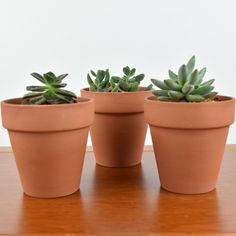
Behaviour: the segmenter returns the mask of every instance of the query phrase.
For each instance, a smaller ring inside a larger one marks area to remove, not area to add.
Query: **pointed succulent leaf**
[[[212,80],[209,80],[201,84],[200,83],[200,87],[204,86],[208,86],[214,83],[215,79],[210,79]]]
[[[194,85],[195,85],[198,80],[198,70],[197,69],[193,71],[189,77],[188,82],[189,84]]]
[[[28,93],[23,96],[23,99],[35,97],[41,96],[43,93],[42,93],[30,92],[32,93]]]
[[[56,77],[56,81],[61,82],[64,78],[68,76],[68,74],[64,74],[60,75]]]
[[[57,82],[55,77],[51,76],[50,72],[47,73],[42,76],[44,76],[44,80],[45,80],[47,84],[51,84],[52,83]]]
[[[118,85],[114,85],[116,86],[112,88],[112,92],[118,92],[119,90],[119,84],[116,84]]]
[[[172,98],[174,101],[178,101],[184,97],[185,95],[183,93],[176,91],[169,91],[168,94],[168,96]]]
[[[77,97],[76,94],[73,93],[73,92],[63,89],[58,89],[57,88],[56,93],[58,93],[65,96],[72,97],[76,98]]]
[[[176,75],[173,71],[169,70],[168,72],[169,76],[169,78],[174,80],[178,80],[178,75]]]
[[[215,92],[210,92],[210,93],[203,95],[205,99],[211,99],[215,98],[215,96],[219,93]]]
[[[190,102],[201,102],[205,100],[206,99],[202,96],[197,94],[192,95],[194,94],[189,94],[187,95],[186,96],[186,100]]]
[[[168,97],[169,96],[168,93],[170,90],[156,90],[152,92],[154,93],[153,94],[157,96],[167,96]]]
[[[206,68],[205,67],[199,71],[197,84],[201,84],[204,77],[206,73]]]
[[[193,70],[195,66],[195,56],[192,56],[190,60],[188,61],[187,65],[188,73],[191,73]]]
[[[159,80],[155,79],[151,79],[152,83],[156,86],[161,89],[168,90],[170,89],[165,83]]]
[[[27,86],[26,89],[28,91],[42,92],[43,91],[48,88],[45,86]]]
[[[169,80],[164,80],[164,82],[171,90],[180,91],[181,91],[182,88],[183,87],[171,79],[167,79]]]
[[[178,77],[182,85],[184,85],[187,79],[188,75],[188,70],[186,65],[183,65],[179,68],[178,73]]]
[[[153,86],[154,85],[150,84],[145,88],[145,91],[152,90]]]
[[[197,94],[205,96],[203,95],[210,93],[214,88],[214,86],[210,86],[206,85],[207,86],[202,86],[198,88],[191,92],[193,93],[190,94]]]
[[[186,82],[182,88],[182,92],[185,94],[191,93],[194,89],[194,85],[192,85],[187,82]]]

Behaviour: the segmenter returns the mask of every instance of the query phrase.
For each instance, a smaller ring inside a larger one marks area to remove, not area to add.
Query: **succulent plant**
[[[154,85],[155,85],[160,89],[153,91],[153,94],[157,96],[158,100],[163,101],[167,101],[182,102],[180,101],[189,102],[201,102],[206,101],[213,100],[217,94],[217,92],[214,92],[214,87],[212,86],[214,79],[209,80],[205,82],[202,82],[206,72],[206,68],[204,68],[199,71],[196,69],[194,69],[195,65],[195,56],[192,56],[186,65],[185,64],[180,67],[177,74],[170,70],[169,71],[169,79],[162,81],[155,79],[151,79]]]
[[[139,86],[141,81],[144,79],[145,75],[141,74],[135,75],[136,70],[135,68],[131,68],[127,66],[123,68],[123,70],[124,75],[122,77],[114,76],[110,76],[109,70],[98,70],[97,73],[91,70],[91,75],[89,73],[87,76],[87,80],[89,84],[89,89],[90,91],[109,92],[135,92],[139,90]],[[147,90],[151,90],[153,85],[149,85],[146,89]],[[95,80],[93,81],[90,75],[94,76]]]
[[[48,72],[48,73],[41,75],[37,73],[32,73],[31,75],[43,84],[43,86],[27,86],[25,90],[30,91],[32,91],[24,95],[22,103],[25,104],[34,104],[38,105],[47,104],[56,104],[75,103],[76,101],[76,97],[77,97],[73,92],[63,89],[67,84],[61,82],[68,74],[64,74],[57,76],[53,73],[52,72]]]

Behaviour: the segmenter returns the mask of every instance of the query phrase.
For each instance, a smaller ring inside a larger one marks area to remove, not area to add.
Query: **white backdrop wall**
[[[81,87],[86,87],[86,74],[90,69],[109,68],[113,74],[120,74],[123,66],[129,65],[137,68],[138,72],[144,72],[146,76],[145,84],[149,84],[149,78],[156,78],[163,79],[167,77],[167,72],[169,68],[176,70],[179,65],[195,54],[197,58],[198,67],[207,66],[208,70],[207,77],[216,79],[215,86],[217,91],[221,94],[236,96],[236,78],[235,74],[236,64],[236,16],[235,12],[236,6],[236,0],[201,0],[195,1],[189,0],[63,0],[0,0],[0,99],[22,96],[25,92],[25,85],[35,84],[35,80],[28,75],[32,72],[42,72],[53,71],[59,73],[70,72],[67,80],[69,84],[68,88],[78,93]],[[5,130],[0,127],[0,146],[6,146],[10,144]],[[236,143],[236,125],[231,128],[227,143]],[[146,144],[151,144],[150,134],[148,134]]]

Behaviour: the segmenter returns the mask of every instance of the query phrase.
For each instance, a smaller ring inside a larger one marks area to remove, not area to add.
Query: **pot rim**
[[[227,100],[218,101],[212,102],[214,101],[204,102],[175,102],[169,101],[171,102],[164,101],[160,101],[156,99],[155,100],[151,98],[156,98],[156,96],[152,95],[153,96],[149,96],[144,99],[146,101],[144,102],[153,103],[159,103],[168,105],[173,104],[177,106],[190,106],[188,105],[195,106],[200,106],[204,104],[204,106],[206,106],[212,104],[226,103],[230,103],[236,100],[235,99],[235,98],[230,96],[220,95],[215,96],[218,97],[224,98]]]
[[[27,108],[35,108],[42,109],[50,107],[51,108],[62,108],[70,106],[71,107],[86,104],[93,103],[94,101],[94,99],[92,98],[82,96],[78,96],[77,99],[78,102],[77,103],[73,103],[57,104],[46,104],[42,105],[32,104],[27,104],[15,103],[13,102],[20,101],[24,98],[21,97],[6,99],[2,101],[1,100],[1,105],[7,106],[10,107],[15,107],[20,108],[18,107]],[[12,102],[14,103],[11,103]]]
[[[89,87],[84,88],[80,89],[80,91],[83,91],[87,93],[96,94],[105,94],[109,96],[127,95],[129,94],[131,95],[139,93],[137,94],[145,93],[143,94],[150,92],[150,90],[141,90],[133,92],[105,92],[89,91]],[[144,89],[148,87],[140,86],[139,89]]]

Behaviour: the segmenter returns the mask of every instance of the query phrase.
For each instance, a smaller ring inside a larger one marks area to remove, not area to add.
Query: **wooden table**
[[[167,234],[176,235],[183,232],[200,233],[211,233],[211,235],[218,235],[218,233],[232,233],[236,231],[236,146],[230,146],[226,151],[218,184],[217,190],[203,195],[178,195],[160,189],[157,170],[153,152],[144,152],[144,157],[141,165],[131,168],[106,168],[95,165],[93,152],[87,152],[80,191],[70,196],[54,199],[37,199],[29,197],[23,194],[18,177],[12,153],[0,153],[0,234],[50,234],[57,233],[63,235],[131,235],[155,235],[158,231],[162,236]]]

